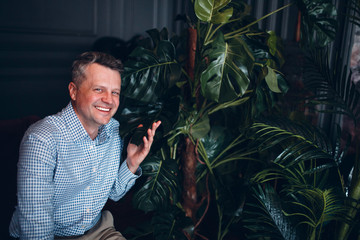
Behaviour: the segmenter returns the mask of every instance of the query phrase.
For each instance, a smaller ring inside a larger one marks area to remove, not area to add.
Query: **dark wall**
[[[182,0],[50,0],[0,0],[0,83],[1,87],[0,96],[1,107],[0,116],[0,155],[1,165],[0,180],[3,184],[3,198],[1,210],[3,223],[0,229],[0,239],[9,239],[8,228],[12,213],[16,204],[16,179],[18,151],[19,145],[24,132],[31,123],[45,116],[59,112],[69,101],[67,86],[70,79],[70,70],[73,59],[79,54],[92,48],[95,41],[104,37],[111,37],[128,41],[135,35],[139,34],[144,35],[146,29],[167,27],[171,33],[179,27],[173,20],[175,15],[183,10]]]
[[[0,120],[20,118],[31,115],[43,117],[60,111],[69,101],[67,86],[70,76],[70,69],[73,59],[80,53],[91,49],[94,42],[101,37],[108,36],[119,38],[126,41],[138,34],[144,35],[146,29],[167,27],[171,31],[176,31],[176,25],[173,20],[175,15],[182,11],[181,1],[174,0],[58,0],[0,0],[0,82],[3,90],[0,94],[0,99],[3,104],[0,116]]]

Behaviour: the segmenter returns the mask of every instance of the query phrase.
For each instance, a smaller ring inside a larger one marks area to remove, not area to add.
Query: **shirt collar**
[[[77,142],[82,141],[86,139],[91,139],[90,137],[81,123],[75,112],[71,103],[71,101],[67,106],[67,107],[63,109],[62,113],[69,130],[69,134],[71,135],[74,140],[74,142]],[[104,125],[102,125],[99,129],[98,135],[96,138],[96,140],[98,144],[102,144],[105,140],[109,138],[111,133],[110,129],[113,124],[111,118],[111,120],[108,124]]]
[[[110,128],[112,125],[112,120],[110,120],[110,122],[108,124],[100,126],[97,138],[98,142],[98,144],[102,144],[104,142],[110,137],[110,132],[111,134]]]

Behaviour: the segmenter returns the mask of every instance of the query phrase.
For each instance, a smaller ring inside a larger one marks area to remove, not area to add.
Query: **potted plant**
[[[133,201],[135,207],[152,214],[151,222],[143,223],[134,238],[145,235],[145,239],[254,239],[321,239],[324,235],[324,229],[335,224],[337,219],[348,220],[342,197],[340,164],[346,151],[339,145],[329,141],[327,136],[311,124],[297,123],[277,107],[286,94],[289,86],[280,70],[284,61],[281,50],[281,41],[273,31],[263,31],[257,28],[257,22],[289,6],[285,6],[259,19],[254,19],[250,14],[250,7],[242,1],[218,0],[191,0],[194,12],[186,17],[188,27],[181,36],[171,36],[166,29],[146,31],[150,37],[144,40],[130,55],[125,64],[122,89],[121,130],[123,136],[137,144],[147,127],[155,120],[162,120],[162,126],[157,134],[151,153],[142,164],[144,178],[139,183]],[[302,15],[302,47],[309,50],[318,49],[322,51],[335,36],[336,12],[330,1],[317,1],[297,0],[296,3]],[[311,103],[319,103],[319,91],[306,100]],[[335,181],[330,186],[328,180],[334,171],[338,173]],[[327,78],[316,78],[319,87]],[[358,93],[345,97],[351,102]],[[141,122],[145,128],[136,128]]]

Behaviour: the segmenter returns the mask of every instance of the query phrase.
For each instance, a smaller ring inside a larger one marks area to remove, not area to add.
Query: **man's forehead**
[[[85,78],[88,79],[104,81],[106,82],[106,80],[115,80],[120,82],[121,85],[121,77],[120,73],[116,70],[114,70],[105,66],[100,65],[95,63],[94,63],[90,65],[89,65],[85,71]]]

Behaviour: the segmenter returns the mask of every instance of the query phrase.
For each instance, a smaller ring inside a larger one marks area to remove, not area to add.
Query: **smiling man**
[[[112,118],[118,109],[121,84],[121,75],[122,65],[120,61],[107,54],[96,52],[85,52],[73,62],[72,79],[68,87],[71,100],[67,107],[57,114],[45,118],[30,126],[23,138],[20,148],[20,154],[18,166],[18,203],[10,224],[10,235],[22,239],[125,239],[121,234],[115,230],[111,213],[102,210],[108,198],[117,201],[134,185],[135,181],[141,174],[140,164],[145,158],[150,150],[156,130],[161,122],[154,123],[140,146],[130,143],[127,147],[127,159],[120,164],[120,159],[123,147],[123,142],[119,135],[119,123]]]

